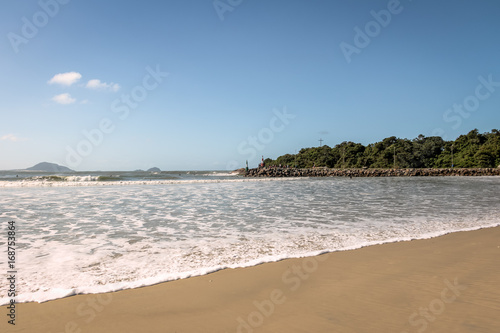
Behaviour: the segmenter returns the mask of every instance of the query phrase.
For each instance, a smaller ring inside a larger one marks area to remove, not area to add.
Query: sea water
[[[333,178],[267,179],[250,179],[226,173],[208,172],[189,173],[184,172],[150,174],[138,173],[44,174],[3,172],[0,176],[0,265],[7,272],[7,221],[16,221],[16,236],[17,302],[35,301],[40,302],[83,293],[98,293],[138,287],[212,272],[225,268],[243,267],[289,258],[309,256],[332,251],[348,250],[375,244],[432,237],[452,232],[500,225],[500,177]],[[7,283],[0,285],[0,304],[7,304]]]

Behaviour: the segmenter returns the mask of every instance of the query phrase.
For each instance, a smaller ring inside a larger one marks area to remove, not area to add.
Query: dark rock
[[[305,169],[283,168],[276,168],[267,168],[249,169],[244,176],[249,177],[351,177],[402,177],[425,176],[500,176],[500,168],[461,168],[433,169],[428,168],[422,169],[369,169],[365,168],[359,169],[339,169],[319,168]]]

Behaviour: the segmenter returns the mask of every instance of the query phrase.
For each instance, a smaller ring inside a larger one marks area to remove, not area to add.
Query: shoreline
[[[369,331],[374,332],[416,332],[428,326],[435,332],[471,332],[470,327],[477,327],[480,332],[494,332],[500,323],[496,318],[500,305],[500,271],[496,262],[500,251],[500,227],[456,232],[433,238],[368,246],[353,250],[333,252],[313,257],[290,259],[243,268],[221,270],[210,274],[139,288],[103,294],[79,295],[42,303],[17,303],[17,326],[7,325],[6,315],[0,324],[2,331],[73,332],[142,332],[328,332],[332,331],[351,332]],[[420,308],[427,308],[427,313],[419,313]],[[1,310],[6,313],[6,305]]]
[[[337,169],[321,167],[315,168],[306,168],[302,169],[296,168],[265,167],[263,168],[255,168],[241,171],[245,177],[268,177],[272,178],[279,177],[366,177],[422,177],[427,176],[431,177],[446,176],[500,176],[500,168],[447,168],[443,169],[421,168],[387,169],[369,168],[347,169]]]
[[[413,241],[431,239],[454,233],[472,231],[500,227],[500,222],[495,224],[485,225],[477,227],[471,227],[458,230],[444,231],[429,233],[416,236],[410,236],[403,238],[391,238],[384,240],[380,240],[367,242],[340,248],[320,250],[314,251],[300,255],[284,256],[275,257],[268,260],[255,261],[255,260],[235,265],[210,267],[203,268],[199,271],[182,272],[176,277],[166,280],[161,280],[146,284],[137,283],[133,286],[124,286],[119,283],[120,287],[114,288],[113,287],[102,290],[84,291],[79,292],[67,290],[66,296],[60,296],[56,298],[49,298],[41,300],[17,301],[16,304],[22,304],[33,303],[40,304],[48,302],[60,300],[65,298],[83,295],[94,295],[119,292],[121,291],[138,289],[157,285],[174,281],[198,277],[207,275],[224,270],[251,268],[259,265],[279,262],[285,260],[289,260],[300,259],[348,251],[352,251],[373,246],[377,246],[387,244]],[[0,303],[0,307],[8,305],[8,303]],[[0,300],[8,302],[8,297]],[[77,288],[81,290],[81,287]]]

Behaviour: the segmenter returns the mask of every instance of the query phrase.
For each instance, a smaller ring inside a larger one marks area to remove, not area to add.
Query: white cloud
[[[109,90],[115,92],[117,92],[120,88],[119,84],[114,83],[110,83],[102,82],[98,79],[92,79],[87,82],[86,87],[87,88],[92,89],[96,89]]]
[[[89,100],[87,99],[83,100],[79,103],[82,104],[88,104],[89,102]]]
[[[64,94],[60,94],[53,97],[52,100],[57,103],[66,105],[74,103],[76,100],[74,97],[73,99],[69,93],[62,93]]]
[[[16,142],[25,141],[28,139],[18,137],[13,134],[8,134],[1,137],[0,136],[0,140],[5,141],[9,141]]]
[[[82,76],[80,73],[76,72],[68,72],[66,73],[61,73],[54,75],[51,80],[48,81],[49,84],[58,84],[66,86],[70,86],[78,81]]]

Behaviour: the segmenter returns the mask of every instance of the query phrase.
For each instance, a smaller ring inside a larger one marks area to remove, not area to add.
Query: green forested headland
[[[452,166],[460,168],[491,168],[500,166],[500,132],[494,128],[491,132],[480,134],[477,129],[459,137],[454,141],[445,141],[440,137],[427,137],[420,135],[413,140],[397,138],[393,136],[365,146],[359,143],[349,142],[343,142],[332,148],[326,145],[320,147],[304,148],[297,154],[288,154],[281,156],[274,160],[268,158],[264,162],[266,167],[280,165],[301,168],[322,167],[339,168],[448,168]]]

